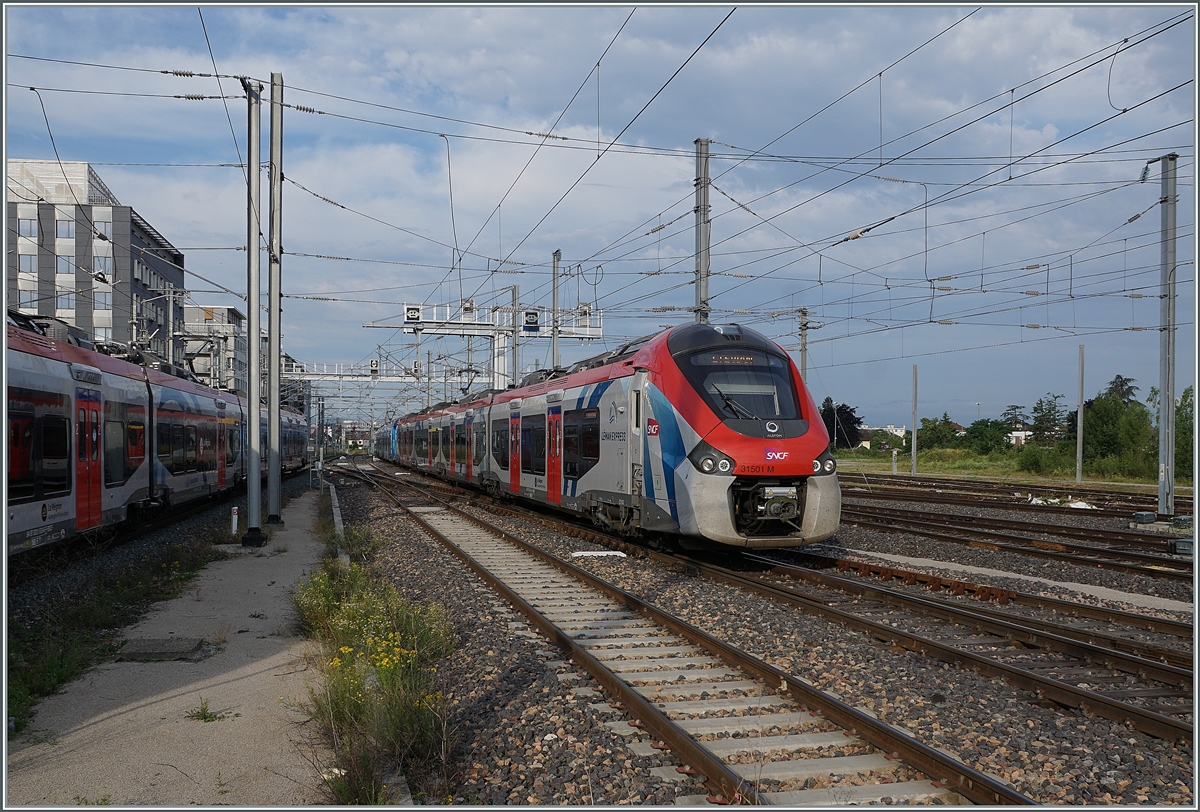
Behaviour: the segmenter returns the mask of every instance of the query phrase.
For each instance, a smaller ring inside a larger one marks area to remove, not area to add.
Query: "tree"
[[[1024,430],[1026,426],[1030,423],[1030,418],[1024,411],[1024,406],[1014,404],[1007,407],[1001,416],[1001,420],[1009,426],[1010,431],[1015,431]]]
[[[967,448],[980,455],[985,455],[1006,449],[1010,446],[1009,433],[1009,424],[1002,420],[981,419],[972,423],[967,429],[962,441]]]
[[[1053,446],[1061,436],[1064,426],[1064,409],[1058,402],[1065,395],[1048,393],[1039,399],[1032,410],[1030,428],[1032,441],[1041,446]]]
[[[1182,475],[1191,477],[1193,464],[1194,410],[1194,387],[1188,386],[1178,400],[1175,411],[1175,477]],[[1147,404],[1153,416],[1155,429],[1160,431],[1159,389],[1152,385],[1147,400]]]
[[[957,430],[945,411],[940,419],[921,418],[917,434],[918,452],[922,448],[926,449],[955,447],[958,443]]]
[[[858,446],[860,439],[860,429],[864,420],[856,414],[855,408],[842,403],[835,406],[831,398],[827,397],[822,403],[821,414],[831,441],[832,446],[838,448],[854,448]]]
[[[1135,401],[1135,394],[1139,387],[1134,386],[1135,379],[1130,379],[1117,374],[1107,387],[1102,394],[1109,395],[1118,399],[1126,406],[1128,406]]]

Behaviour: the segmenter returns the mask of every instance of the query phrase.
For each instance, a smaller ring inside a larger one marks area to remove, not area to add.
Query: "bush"
[[[355,564],[343,565],[331,558],[294,597],[304,627],[324,642],[324,689],[313,692],[314,716],[324,727],[339,763],[328,782],[340,804],[378,803],[386,797],[385,776],[398,766],[409,775],[425,775],[448,765],[451,727],[434,663],[448,655],[455,643],[450,619],[443,608],[433,604],[422,608],[403,600],[392,586]]]

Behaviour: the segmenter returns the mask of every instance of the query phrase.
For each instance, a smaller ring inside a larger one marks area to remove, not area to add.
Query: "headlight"
[[[827,450],[813,460],[813,470],[814,474],[819,474],[826,475],[834,473],[836,469],[836,461]]]
[[[701,440],[689,455],[689,459],[699,471],[706,474],[731,475],[737,465],[734,460]]]

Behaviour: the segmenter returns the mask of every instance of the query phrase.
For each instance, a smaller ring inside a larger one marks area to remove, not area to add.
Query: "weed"
[[[205,722],[221,721],[231,717],[236,717],[241,714],[231,714],[228,712],[215,713],[209,710],[209,704],[208,699],[201,697],[199,706],[187,712],[184,716],[198,721]]]
[[[113,632],[137,617],[150,603],[179,596],[192,577],[208,563],[226,556],[204,540],[197,543],[170,545],[147,556],[119,572],[96,577],[88,583],[55,601],[45,614],[35,619],[9,616],[7,676],[8,713],[14,719],[9,733],[21,732],[27,726],[33,707],[40,698],[54,693],[93,664],[115,653],[118,647]]]
[[[74,802],[78,805],[109,805],[111,800],[111,794],[106,794],[93,801],[79,795],[75,795]]]
[[[388,794],[384,778],[398,763],[408,775],[422,775],[436,772],[448,766],[452,732],[435,663],[447,655],[454,645],[450,618],[440,606],[419,607],[402,600],[395,588],[357,564],[344,565],[330,558],[293,597],[305,630],[324,642],[324,686],[311,692],[312,712],[333,745],[338,768],[328,771],[326,782],[340,804],[379,803]]]
[[[264,619],[268,616],[265,613],[257,611],[248,614],[250,618],[260,619]]]
[[[209,641],[213,644],[218,646],[223,645],[228,641],[228,636],[230,625],[228,621],[223,621],[215,628]]]

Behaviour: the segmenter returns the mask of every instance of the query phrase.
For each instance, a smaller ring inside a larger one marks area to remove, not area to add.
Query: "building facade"
[[[237,308],[222,306],[189,306],[184,307],[185,321],[183,333],[185,362],[201,381],[214,388],[228,390],[245,397],[248,390],[248,347],[246,331],[246,318]]]
[[[7,257],[6,284],[9,306],[31,315],[54,316],[84,331],[95,341],[131,345],[172,363],[183,363],[183,346],[173,335],[184,322],[185,271],[184,256],[130,206],[123,207],[88,163],[11,159],[7,163]]]

